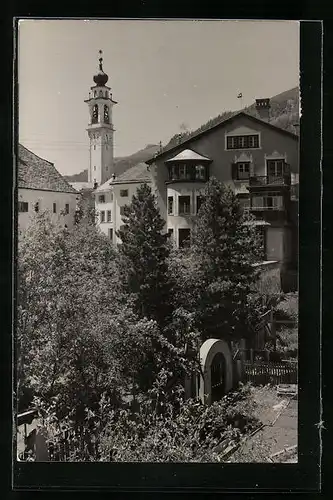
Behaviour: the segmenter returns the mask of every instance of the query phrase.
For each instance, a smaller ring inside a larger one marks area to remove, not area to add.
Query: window
[[[92,122],[93,124],[98,122],[98,106],[96,103],[93,107],[92,114]]]
[[[269,209],[278,210],[283,208],[283,197],[279,194],[281,193],[276,193],[272,192],[274,193],[267,193],[264,197],[264,206]]]
[[[227,136],[227,149],[244,149],[259,148],[259,136],[257,133],[256,135],[236,136]]]
[[[237,162],[237,167],[238,179],[242,180],[243,179],[248,179],[250,175],[250,162],[239,162],[238,164]]]
[[[186,179],[186,165],[182,164],[183,165],[179,165],[179,179]]]
[[[99,198],[99,202],[101,203],[105,203],[105,195],[100,195]]]
[[[179,211],[178,209],[179,215],[186,215],[190,214],[190,196],[179,196],[178,200],[179,206]]]
[[[94,171],[96,171],[96,166],[94,166]]]
[[[28,206],[28,202],[24,202],[20,201],[19,203],[18,201],[18,211],[21,212],[28,212],[29,207]]]
[[[111,222],[111,210],[107,210],[107,222]]]
[[[65,204],[65,213],[68,214],[69,214],[69,204],[67,204],[69,203]]]
[[[179,169],[178,165],[172,165],[170,169],[169,170],[169,176],[170,180],[178,180],[179,178]]]
[[[105,211],[101,211],[100,214],[100,222],[103,223],[105,222]]]
[[[173,204],[174,200],[173,196],[169,197],[168,198],[168,215],[172,215],[173,213]]]
[[[181,249],[182,248],[186,246],[189,245],[190,241],[190,229],[179,229],[178,232],[178,245]]]
[[[39,212],[39,202],[36,202],[34,206],[34,208],[35,212]]]
[[[106,164],[105,170],[108,171],[108,166]]]
[[[199,211],[203,201],[203,197],[199,195],[199,196],[196,197],[196,213],[198,214]]]
[[[125,206],[121,206],[120,209],[120,214],[121,216],[125,216]]]
[[[267,175],[270,176],[282,177],[283,176],[284,166],[284,160],[267,160]]]
[[[195,179],[198,180],[205,180],[206,178],[206,169],[204,165],[196,165],[195,168]]]
[[[109,238],[112,242],[113,240],[113,228],[110,228],[109,231]]]
[[[123,224],[123,225],[120,226],[119,230],[121,231],[125,231],[126,227],[127,226]]]
[[[109,110],[107,105],[104,105],[104,123],[109,123]]]
[[[56,213],[57,212],[56,203],[53,203],[53,213]]]
[[[253,193],[252,198],[252,209],[257,210],[279,210],[283,209],[283,197],[280,193],[276,192],[269,192],[262,195],[260,194]]]
[[[172,238],[173,236],[173,231],[174,233],[173,228],[169,228],[168,230],[168,234],[169,238]]]
[[[128,189],[123,189],[121,190],[120,191],[120,197],[128,197]]]

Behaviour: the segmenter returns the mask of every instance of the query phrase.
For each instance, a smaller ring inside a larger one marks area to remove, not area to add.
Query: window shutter
[[[238,167],[237,163],[232,163],[231,166],[231,176],[233,180],[237,180],[238,176]]]
[[[286,175],[290,175],[291,171],[290,166],[290,164],[286,163],[284,165],[284,174]]]

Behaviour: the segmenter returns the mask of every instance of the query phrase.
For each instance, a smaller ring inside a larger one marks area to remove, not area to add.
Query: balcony
[[[249,179],[249,187],[267,187],[265,186],[273,187],[271,186],[277,187],[281,187],[290,186],[291,182],[291,178],[290,174],[286,174],[278,176],[274,175],[262,176],[251,176]]]

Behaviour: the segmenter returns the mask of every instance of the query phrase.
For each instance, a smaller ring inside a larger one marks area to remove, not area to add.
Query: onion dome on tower
[[[99,86],[105,86],[108,81],[108,76],[103,70],[102,64],[103,64],[102,52],[100,49],[99,54],[100,54],[99,63],[99,69],[98,73],[93,76],[93,79],[96,85]]]

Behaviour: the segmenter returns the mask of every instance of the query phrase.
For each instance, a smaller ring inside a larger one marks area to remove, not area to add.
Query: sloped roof
[[[71,193],[78,193],[62,176],[56,169],[52,163],[38,156],[20,144],[18,146],[18,187],[23,188]]]
[[[111,185],[131,183],[140,183],[147,182],[147,183],[151,182],[151,177],[149,173],[148,168],[146,163],[141,162],[135,165],[124,172],[113,180],[112,177],[105,182],[96,189],[95,192],[99,192],[108,191]]]
[[[178,154],[174,157],[166,161],[178,161],[185,160],[183,161],[192,160],[196,160],[211,161],[211,159],[205,156],[201,155],[190,149],[185,149]]]
[[[286,130],[260,118],[254,116],[249,113],[242,111],[231,112],[231,113],[228,117],[223,119],[219,122],[204,130],[192,135],[179,143],[170,147],[166,147],[162,152],[158,154],[146,161],[147,165],[152,163],[157,159],[155,158],[160,158],[166,154],[178,150],[182,146],[190,143],[202,136],[219,127],[223,126],[227,123],[233,120],[234,118],[244,116],[257,123],[260,123],[282,134],[285,134],[297,140],[298,140],[298,136],[290,131]]]
[[[77,191],[87,190],[92,190],[93,188],[93,183],[89,182],[72,182],[68,181],[71,186]]]

